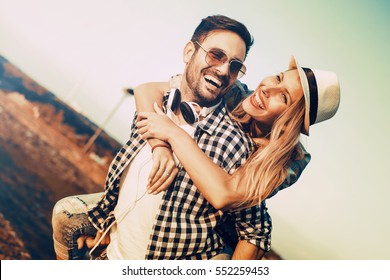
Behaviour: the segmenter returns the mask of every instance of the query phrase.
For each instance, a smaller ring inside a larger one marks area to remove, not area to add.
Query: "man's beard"
[[[201,83],[196,78],[196,71],[193,66],[193,62],[191,60],[186,70],[186,74],[185,76],[188,87],[192,92],[192,96],[191,97],[192,101],[197,103],[200,107],[210,107],[218,103],[224,94],[227,92],[228,88],[226,88],[222,91],[215,95],[203,94],[200,85]],[[219,76],[222,81],[222,88],[228,83],[228,78]],[[199,72],[200,78],[202,78],[201,73],[203,72]]]

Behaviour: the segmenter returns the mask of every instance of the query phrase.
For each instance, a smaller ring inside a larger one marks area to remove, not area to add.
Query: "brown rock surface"
[[[26,249],[23,241],[19,238],[9,222],[5,219],[0,212],[0,260],[28,260],[32,258],[29,253]]]
[[[7,225],[12,226],[12,232],[17,232],[21,243],[16,243],[21,247],[26,247],[19,252],[29,252],[32,259],[53,259],[54,257],[51,235],[51,211],[56,201],[63,197],[75,194],[102,191],[107,170],[108,164],[101,165],[82,151],[82,147],[76,144],[42,118],[34,114],[34,104],[25,100],[23,96],[17,93],[7,93],[0,90],[0,205],[0,211],[7,220]],[[18,255],[8,243],[3,243],[5,239],[0,241],[0,255],[2,259],[25,257],[24,253]],[[69,127],[69,134],[74,133]]]

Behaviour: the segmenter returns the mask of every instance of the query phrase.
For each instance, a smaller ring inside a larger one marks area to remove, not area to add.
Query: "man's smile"
[[[207,82],[217,88],[220,88],[222,85],[223,84],[221,80],[213,76],[209,75],[205,75],[204,77],[206,81]]]

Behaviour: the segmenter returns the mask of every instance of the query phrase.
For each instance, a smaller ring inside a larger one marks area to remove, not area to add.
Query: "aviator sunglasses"
[[[194,41],[202,50],[206,52],[205,60],[208,65],[214,67],[212,66],[217,66],[217,67],[222,65],[228,61],[228,57],[227,56],[222,50],[213,48],[207,51],[202,46],[198,41]],[[240,79],[246,72],[246,66],[240,61],[236,59],[233,59],[229,61],[229,74],[234,78]]]

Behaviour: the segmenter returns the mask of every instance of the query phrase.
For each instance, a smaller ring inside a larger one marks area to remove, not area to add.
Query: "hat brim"
[[[303,126],[301,132],[306,135],[308,136],[309,134],[310,120],[310,92],[309,85],[306,74],[305,73],[296,60],[294,56],[291,56],[289,66],[289,70],[296,69],[298,70],[300,80],[302,87],[305,100],[305,108],[304,121]]]

